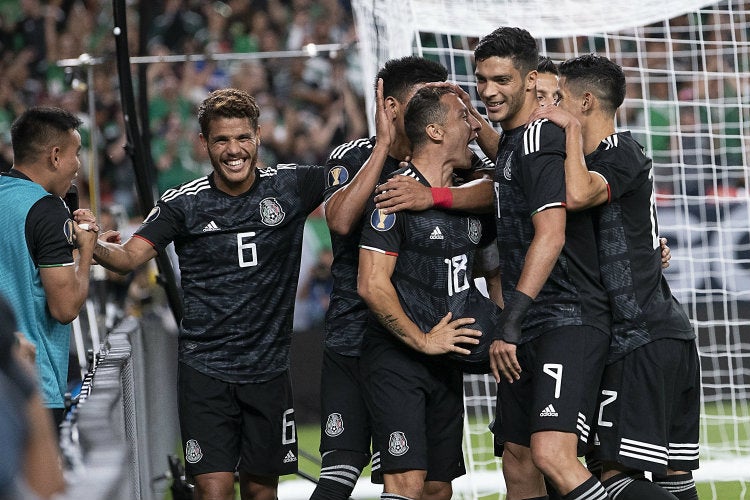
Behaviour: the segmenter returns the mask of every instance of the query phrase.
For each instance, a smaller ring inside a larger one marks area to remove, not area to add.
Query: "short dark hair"
[[[556,64],[555,64],[550,57],[540,55],[538,64],[537,69],[539,73],[548,73],[550,74],[559,75],[559,71]]]
[[[414,150],[429,140],[425,129],[429,124],[434,123],[444,124],[448,110],[446,106],[441,102],[441,97],[446,94],[454,92],[447,87],[422,87],[415,94],[408,103],[404,116],[404,120],[405,132]]]
[[[234,88],[227,88],[212,91],[201,104],[198,113],[198,119],[201,131],[205,138],[208,133],[208,128],[211,121],[217,118],[245,118],[249,119],[253,128],[257,129],[260,112],[259,108],[254,98],[248,93],[242,90]]]
[[[76,130],[81,126],[82,122],[79,118],[67,110],[55,107],[40,107],[31,107],[21,114],[13,123],[11,127],[11,139],[15,165],[37,160],[52,143],[61,140],[63,135],[72,130]]]
[[[603,104],[606,110],[613,114],[623,103],[626,91],[626,78],[621,67],[606,57],[595,54],[586,54],[567,60],[559,65],[560,76],[566,80],[566,85],[573,87],[577,93],[588,90],[592,91]]]
[[[526,29],[515,27],[499,27],[491,33],[481,38],[474,50],[475,61],[482,61],[491,57],[510,58],[515,68],[519,70],[522,76],[537,68],[539,58],[537,45],[535,40]]]
[[[442,64],[422,57],[414,56],[407,56],[401,58],[389,60],[378,72],[375,82],[376,87],[378,79],[383,78],[383,97],[392,96],[401,103],[406,104],[404,100],[413,86],[421,83],[440,82],[445,81],[448,76],[448,71]]]

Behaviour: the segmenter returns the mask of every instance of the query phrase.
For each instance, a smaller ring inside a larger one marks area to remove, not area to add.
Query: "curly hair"
[[[198,119],[201,131],[205,137],[208,133],[208,128],[211,121],[217,118],[245,118],[249,119],[253,128],[257,128],[260,111],[255,99],[245,91],[234,88],[227,88],[213,91],[208,96],[200,105],[198,113]]]

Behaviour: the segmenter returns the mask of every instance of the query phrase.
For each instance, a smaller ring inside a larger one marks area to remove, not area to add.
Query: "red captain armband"
[[[441,208],[448,209],[452,207],[453,201],[453,196],[450,188],[446,187],[431,187],[431,192],[433,200],[433,206],[436,208]]]

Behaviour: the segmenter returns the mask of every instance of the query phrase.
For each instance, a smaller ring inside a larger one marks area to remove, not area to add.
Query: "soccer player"
[[[537,67],[537,75],[536,86],[537,100],[540,106],[552,106],[556,105],[559,98],[558,85],[558,77],[559,73],[556,64],[548,57],[540,55]]]
[[[243,500],[275,500],[279,475],[294,473],[297,468],[297,440],[290,380],[288,371],[294,301],[299,271],[304,220],[323,200],[324,168],[286,164],[264,169],[256,168],[260,140],[259,109],[253,97],[238,89],[220,89],[209,94],[199,107],[200,138],[214,169],[211,174],[166,191],[136,233],[124,245],[100,240],[95,250],[95,259],[107,267],[123,273],[134,269],[163,251],[167,243],[174,242],[180,265],[185,313],[179,335],[179,367],[178,386],[180,425],[185,451],[186,473],[194,478],[197,499],[233,499],[235,469],[239,469],[240,489]]]
[[[344,144],[333,150],[327,163],[327,180],[325,213],[331,236],[334,255],[332,270],[334,285],[325,324],[326,331],[321,384],[321,440],[322,470],[311,500],[344,500],[349,497],[362,470],[370,458],[371,428],[364,399],[359,367],[362,340],[367,320],[367,307],[357,293],[358,248],[366,205],[372,200],[376,185],[385,183],[391,174],[399,168],[399,162],[411,155],[411,145],[404,131],[403,118],[407,103],[416,90],[429,82],[445,81],[448,71],[440,64],[420,57],[408,56],[388,61],[378,73],[377,79],[382,81],[383,104],[376,113],[377,138],[361,139]],[[458,210],[492,206],[492,185],[490,179],[479,179],[460,187],[427,187],[417,182],[420,191],[413,191],[399,200],[400,208],[422,209],[434,206]],[[424,201],[418,194],[423,192],[428,199]]]
[[[371,203],[368,222],[363,229],[360,247],[358,291],[370,309],[371,318],[366,331],[361,355],[362,371],[373,423],[373,447],[381,453],[373,468],[383,474],[384,489],[381,499],[450,499],[452,492],[451,481],[465,472],[461,447],[463,422],[462,373],[440,354],[453,353],[468,354],[468,347],[479,342],[480,332],[471,328],[476,316],[490,312],[495,306],[473,287],[472,273],[475,250],[480,244],[484,229],[478,216],[432,209],[385,214]],[[467,144],[475,138],[479,126],[456,94],[445,88],[423,87],[410,100],[405,112],[405,130],[412,147],[412,163],[393,174],[412,176],[427,186],[450,187],[454,168],[470,166],[472,154]],[[481,301],[483,305],[472,307],[472,301]]]
[[[545,117],[564,127],[568,154],[565,166],[568,206],[575,211],[597,206],[598,235],[602,279],[609,295],[613,317],[612,342],[601,388],[597,442],[591,457],[602,465],[602,481],[612,497],[621,500],[644,498],[698,499],[691,471],[698,468],[700,374],[694,331],[685,312],[673,296],[660,268],[658,229],[654,199],[652,163],[629,132],[615,132],[615,114],[625,98],[626,81],[622,68],[605,57],[591,54],[564,61],[560,66],[560,109],[541,112],[534,117]],[[654,484],[644,478],[643,470],[653,473]]]
[[[475,50],[477,89],[491,122],[499,123],[503,131],[501,142],[493,142],[493,131],[484,125],[479,133],[480,143],[487,154],[496,156],[495,182],[497,207],[497,232],[505,307],[501,319],[502,324],[491,350],[499,392],[495,438],[502,449],[503,471],[510,498],[545,498],[544,474],[566,499],[602,499],[608,497],[602,485],[577,459],[578,450],[588,443],[599,383],[609,344],[609,311],[606,295],[600,280],[592,217],[588,212],[567,213],[564,172],[565,138],[562,129],[544,120],[525,126],[531,114],[538,106],[536,91],[538,52],[534,38],[521,28],[501,27],[480,40]]]
[[[73,222],[69,209],[62,199],[70,188],[80,168],[81,137],[78,131],[81,121],[68,111],[59,108],[35,107],[26,111],[16,119],[10,129],[14,158],[13,168],[0,177],[0,223],[4,229],[0,244],[0,291],[5,295],[15,311],[19,328],[36,348],[36,368],[44,403],[51,410],[56,424],[60,425],[64,416],[64,395],[67,391],[70,328],[69,324],[77,317],[89,291],[89,273],[98,229],[89,210],[78,210],[77,222],[91,224],[90,231]]]

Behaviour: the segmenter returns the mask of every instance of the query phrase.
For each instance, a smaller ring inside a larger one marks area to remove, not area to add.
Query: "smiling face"
[[[525,76],[515,67],[511,58],[492,56],[477,62],[475,72],[478,93],[486,108],[488,117],[493,122],[499,122],[505,131],[523,125],[527,117],[523,111],[528,92],[535,87],[536,71],[531,71]],[[536,97],[534,93],[534,106],[536,101]]]
[[[249,118],[232,118],[218,117],[210,121],[207,135],[201,134],[201,141],[207,152],[215,174],[215,183],[218,189],[234,196],[244,193],[251,187],[255,179],[255,170],[260,142],[260,127],[254,128]]]

